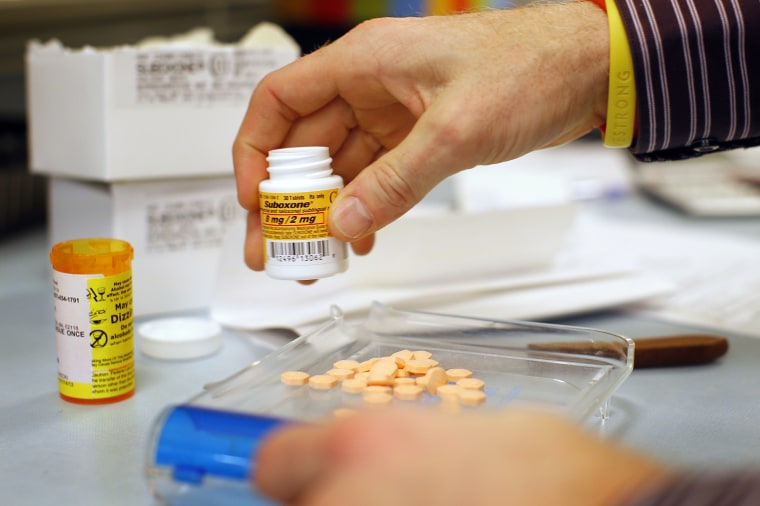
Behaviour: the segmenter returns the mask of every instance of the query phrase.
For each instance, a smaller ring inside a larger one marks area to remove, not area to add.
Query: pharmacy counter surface
[[[154,505],[144,477],[147,442],[152,422],[165,406],[183,401],[200,392],[204,384],[222,379],[267,353],[271,347],[288,338],[274,333],[263,335],[225,331],[223,349],[213,356],[192,361],[166,362],[136,354],[137,391],[134,397],[116,404],[89,406],[70,404],[58,398],[53,313],[45,233],[41,229],[5,241],[0,247],[0,368],[3,375],[0,400],[0,486],[4,505]],[[727,354],[714,364],[690,367],[635,370],[612,398],[610,420],[601,431],[673,465],[715,469],[760,466],[760,368],[760,339],[728,334],[731,346]],[[634,337],[683,333],[697,329],[621,312],[606,312],[562,320],[558,322],[598,328]]]

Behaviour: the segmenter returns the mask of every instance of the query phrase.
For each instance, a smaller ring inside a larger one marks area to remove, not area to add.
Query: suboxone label
[[[144,214],[144,221],[136,224],[145,228],[132,234],[136,238],[133,242],[135,250],[148,255],[217,249],[223,246],[224,236],[229,225],[237,221],[242,221],[242,214],[234,192],[227,194],[197,191],[178,195],[167,194],[147,197],[140,207],[133,200],[132,205]]]
[[[136,106],[154,107],[245,105],[250,97],[251,91],[264,75],[293,61],[297,56],[291,48],[249,48],[185,49],[164,49],[127,50],[113,53],[115,78],[114,83],[114,94],[116,106],[132,108]]]
[[[330,205],[337,196],[339,188],[304,192],[282,193],[260,192],[260,202],[262,229],[265,240],[266,256],[267,262],[291,265],[316,265],[345,260],[347,253],[346,244],[330,236],[327,224]]]
[[[66,396],[79,399],[105,399],[126,394],[134,389],[134,352],[131,272],[110,276],[69,274],[53,270],[53,289],[60,392]]]

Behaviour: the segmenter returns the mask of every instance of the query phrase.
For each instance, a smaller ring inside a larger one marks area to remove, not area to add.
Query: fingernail
[[[372,217],[358,198],[354,197],[347,197],[333,213],[333,222],[337,229],[346,237],[352,239],[358,238],[365,234],[373,225],[373,221]]]

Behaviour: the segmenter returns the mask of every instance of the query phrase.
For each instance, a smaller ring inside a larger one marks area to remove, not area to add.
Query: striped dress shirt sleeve
[[[698,473],[677,477],[673,482],[630,506],[757,506],[760,502],[760,473],[745,472],[732,474],[708,474]]]
[[[687,158],[710,152],[760,144],[760,0],[616,0],[630,44],[636,82],[638,132],[631,151],[640,160],[649,161]]]

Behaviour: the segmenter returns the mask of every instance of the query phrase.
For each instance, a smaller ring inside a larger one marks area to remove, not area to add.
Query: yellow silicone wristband
[[[621,148],[627,148],[633,143],[636,115],[636,97],[633,65],[630,48],[621,17],[614,0],[606,0],[606,6],[608,18],[610,42],[610,58],[608,104],[604,145],[608,147]]]

